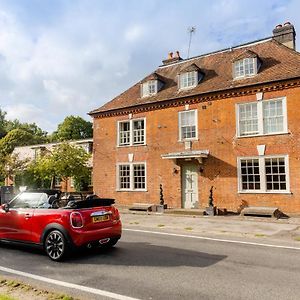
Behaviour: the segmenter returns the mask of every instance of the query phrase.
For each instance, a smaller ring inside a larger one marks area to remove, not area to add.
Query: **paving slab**
[[[166,213],[162,214],[138,212],[132,212],[127,209],[120,208],[121,216],[124,228],[136,228],[148,230],[192,234],[208,236],[247,238],[262,240],[271,240],[277,242],[291,242],[297,244],[300,248],[300,218],[279,219],[269,218],[246,217],[236,216],[211,216],[189,215],[175,215]]]

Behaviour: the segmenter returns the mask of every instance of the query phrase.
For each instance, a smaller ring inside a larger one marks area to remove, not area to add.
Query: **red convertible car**
[[[78,201],[70,201],[63,207],[59,206],[60,200],[58,191],[49,190],[47,191],[26,191],[19,194],[8,203],[2,205],[0,211],[0,241],[11,243],[23,243],[43,247],[48,256],[55,261],[59,261],[66,257],[71,249],[83,246],[90,248],[94,246],[110,247],[114,246],[121,237],[122,227],[118,210],[113,205],[114,199],[104,199],[93,196],[87,197],[86,200]]]

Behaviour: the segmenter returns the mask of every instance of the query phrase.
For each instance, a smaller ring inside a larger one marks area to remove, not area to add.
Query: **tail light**
[[[72,212],[70,216],[70,222],[73,228],[79,228],[83,227],[83,220],[82,215],[78,212]]]
[[[113,223],[117,223],[120,219],[120,215],[118,209],[115,208],[113,214]]]

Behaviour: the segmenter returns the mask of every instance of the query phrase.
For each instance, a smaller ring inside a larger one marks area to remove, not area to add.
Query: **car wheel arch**
[[[64,236],[67,242],[70,246],[73,246],[73,242],[71,237],[68,232],[61,224],[57,223],[49,223],[44,229],[40,239],[40,242],[43,246],[45,242],[47,236],[51,231],[56,230],[60,231]]]

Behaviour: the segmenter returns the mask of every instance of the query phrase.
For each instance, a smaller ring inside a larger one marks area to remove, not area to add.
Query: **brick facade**
[[[196,173],[198,189],[197,193],[198,201],[196,207],[205,208],[208,204],[211,186],[213,189],[214,204],[218,207],[237,212],[244,206],[274,206],[287,213],[300,212],[300,116],[297,110],[300,96],[300,54],[270,38],[259,42],[198,57],[185,61],[180,58],[169,66],[162,66],[149,76],[106,104],[90,113],[94,119],[94,141],[93,180],[95,193],[103,197],[114,197],[119,204],[148,203],[159,204],[161,183],[165,202],[170,207],[178,208],[185,207],[183,200],[184,189],[183,172],[190,165]],[[237,137],[237,104],[263,101],[285,97],[287,114],[287,131],[277,134]],[[241,192],[239,188],[239,171],[238,158],[249,157],[266,157],[272,155],[287,156],[285,168],[287,181],[290,187],[286,191],[270,190],[263,192]],[[146,162],[146,191],[119,191],[117,184],[118,177],[117,164],[134,162]],[[118,146],[118,122],[131,119],[145,118],[146,144],[137,146]],[[198,139],[191,142],[190,147],[179,139],[179,112],[197,109],[197,117]],[[260,63],[257,74],[240,80],[233,79],[232,65],[235,60],[247,57],[247,53],[255,56]],[[183,91],[178,88],[178,74],[193,65],[196,66],[201,74],[201,80],[194,88]],[[140,86],[150,78],[162,80],[163,88],[154,95],[147,98],[140,97]],[[209,154],[199,162],[196,156],[191,159],[180,157],[176,159],[166,159],[166,154],[199,152],[208,150]],[[264,156],[259,156],[258,145],[265,145]],[[258,93],[263,93],[260,100]]]
[[[299,183],[300,175],[300,127],[300,116],[296,109],[300,94],[300,87],[288,89],[264,93],[264,100],[286,96],[287,102],[288,134],[256,137],[236,138],[236,119],[235,104],[239,103],[256,101],[256,94],[189,105],[189,109],[197,109],[198,115],[198,141],[192,141],[192,150],[208,149],[210,154],[208,158],[204,159],[202,165],[198,164],[199,172],[198,181],[199,207],[207,207],[210,187],[214,186],[214,199],[217,206],[236,211],[241,205],[266,206],[276,206],[287,212],[300,212],[300,187]],[[137,202],[152,203],[159,203],[159,185],[162,184],[165,201],[170,207],[182,207],[181,198],[181,164],[177,165],[173,160],[162,160],[161,155],[169,152],[184,151],[184,142],[178,142],[178,112],[185,109],[185,105],[174,107],[133,114],[133,118],[146,117],[146,146],[117,147],[117,121],[128,119],[128,115],[118,117],[94,118],[94,191],[104,197],[115,197],[119,203],[130,204]],[[266,155],[283,154],[289,154],[290,194],[238,194],[237,167],[237,157],[250,156],[257,156],[257,145],[266,144]],[[124,192],[116,191],[116,162],[128,162],[128,156],[132,152],[134,162],[147,162],[147,192]]]

